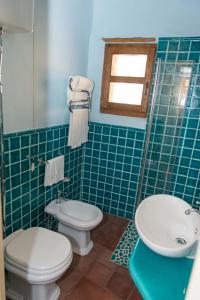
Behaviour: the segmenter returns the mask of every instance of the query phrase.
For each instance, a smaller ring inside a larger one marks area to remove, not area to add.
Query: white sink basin
[[[189,204],[182,200],[176,197],[162,194],[163,195],[154,195],[147,198],[141,202],[136,211],[135,222],[138,233],[143,242],[152,250],[162,255],[170,257],[182,257],[189,256],[193,258],[196,248],[196,242],[199,238],[200,226],[200,216],[194,212],[189,215],[184,214],[186,210],[192,208]]]

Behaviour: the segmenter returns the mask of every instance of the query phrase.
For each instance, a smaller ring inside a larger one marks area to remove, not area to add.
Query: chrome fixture
[[[90,110],[91,106],[91,104],[92,94],[86,90],[79,90],[81,89],[74,90],[72,87],[72,83],[73,79],[71,77],[69,80],[69,89],[73,92],[80,92],[85,93],[87,94],[87,98],[86,100],[74,101],[69,101],[68,107],[69,105],[69,111],[72,112],[73,112],[74,109],[86,109],[86,108]]]
[[[2,98],[2,86],[3,88],[2,81],[2,68],[3,48],[3,43],[2,39],[3,33],[3,29],[4,28],[0,27],[0,177],[1,193],[2,209],[3,227],[3,231],[5,231],[5,208],[6,204],[5,191],[5,183],[6,183],[5,179],[4,166],[5,168],[4,149],[4,145],[3,126],[3,117]]]
[[[144,147],[144,151],[143,158],[140,175],[140,181],[138,187],[136,199],[136,204],[135,209],[137,208],[141,201],[142,188],[144,179],[145,166],[147,158],[148,148],[150,140],[150,136],[153,120],[154,111],[155,109],[156,97],[158,89],[158,84],[159,76],[161,65],[161,61],[162,60],[158,59],[156,70],[154,87],[153,90],[152,100],[150,110],[148,124],[146,135],[146,139]]]
[[[194,209],[187,209],[185,212],[186,215],[189,215],[194,212],[198,214],[200,214],[200,210]]]
[[[63,196],[63,192],[59,190],[57,192],[56,203],[59,204],[62,202]]]
[[[46,165],[48,162],[48,160],[44,160],[41,158],[37,158],[37,156],[28,156],[30,155],[26,156],[26,158],[31,160],[31,162],[35,162],[35,160],[38,161],[39,165],[40,166],[44,164]],[[57,156],[59,156],[63,155],[63,154],[59,152],[58,151]]]

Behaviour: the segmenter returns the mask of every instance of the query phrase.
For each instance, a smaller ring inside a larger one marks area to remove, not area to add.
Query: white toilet
[[[74,252],[80,255],[87,255],[91,250],[93,246],[93,243],[90,237],[90,231],[94,228],[101,222],[103,218],[103,214],[101,210],[97,207],[77,200],[73,200],[57,199],[52,202],[45,208],[45,212],[55,217],[58,221],[58,231],[68,237],[72,245],[72,248]]]
[[[4,249],[6,276],[6,293],[9,298],[16,300],[58,300],[61,291],[55,282],[59,279],[72,262],[72,249],[69,240],[61,234],[39,227],[33,227],[26,230],[20,229],[4,239]]]

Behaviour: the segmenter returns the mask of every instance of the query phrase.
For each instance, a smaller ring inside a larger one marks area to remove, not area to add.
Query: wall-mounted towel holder
[[[30,155],[26,156],[26,158],[31,160],[31,162],[33,162],[37,161],[39,163],[39,167],[40,166],[44,164],[47,164],[48,162],[48,160],[44,160],[41,158],[36,157],[38,156],[28,156]],[[63,154],[58,152],[57,155],[58,156],[63,155]]]
[[[86,90],[82,90],[78,89],[74,90],[72,87],[72,83],[73,79],[71,77],[69,80],[69,89],[73,92],[82,92],[87,94],[87,99],[85,100],[76,101],[72,101],[70,100],[68,105],[69,107],[69,111],[72,112],[73,112],[74,109],[89,109],[90,111],[91,105],[91,100],[92,96],[90,92]]]

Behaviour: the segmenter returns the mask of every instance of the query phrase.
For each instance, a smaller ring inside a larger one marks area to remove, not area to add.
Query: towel
[[[64,180],[64,156],[62,155],[47,161],[45,168],[45,173],[44,186],[51,186],[54,184]]]
[[[60,181],[64,181],[64,155],[60,155],[62,156],[59,156],[54,159],[55,167],[55,183],[58,183]]]
[[[70,79],[72,79],[71,86],[74,91],[86,90],[87,91],[90,93],[92,93],[94,86],[94,81],[89,79],[89,78],[77,75],[78,76],[71,76]]]
[[[91,94],[93,90],[94,86],[94,81],[82,76],[70,76],[69,79],[70,82],[71,80],[71,86],[73,90],[72,92],[68,87],[67,95],[68,99],[68,102],[72,101],[76,101],[87,100],[88,98],[88,93]],[[81,90],[89,91],[87,92],[81,92]]]
[[[69,103],[71,101],[79,101],[84,100],[85,102],[88,98],[88,94],[84,92],[76,92],[72,91],[68,88],[67,92],[68,102]]]
[[[52,186],[55,182],[55,173],[54,160],[52,159],[46,162],[45,169],[45,173],[44,184],[45,188],[47,186]]]
[[[89,113],[88,109],[76,109],[71,113],[70,114],[70,122],[68,138],[68,146],[71,146],[72,149],[82,146],[80,145],[88,141],[88,129],[89,131],[88,120]]]
[[[88,129],[89,129],[88,125],[89,117],[89,109],[84,108],[80,108],[80,110],[78,107],[72,111],[70,114],[70,119],[68,139],[68,146],[71,146],[72,149],[79,147],[84,143],[88,141]],[[85,104],[89,104],[88,94],[89,92],[90,96],[92,92],[94,87],[94,82],[91,80],[85,77],[81,76],[72,76],[68,79],[71,80],[71,87],[73,91],[72,92],[69,88],[68,91],[68,104],[73,101],[73,106],[83,104],[83,100]],[[88,93],[87,92],[81,92],[81,90],[88,91]]]

